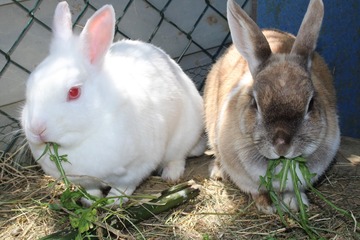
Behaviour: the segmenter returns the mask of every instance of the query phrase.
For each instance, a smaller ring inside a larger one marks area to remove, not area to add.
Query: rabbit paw
[[[185,161],[183,160],[179,160],[175,161],[171,161],[167,162],[162,171],[162,173],[161,177],[165,180],[167,181],[176,183],[180,179],[184,172],[185,168]]]
[[[267,214],[271,214],[275,213],[275,210],[273,206],[270,198],[268,194],[266,193],[252,193],[251,195],[252,197],[255,202],[256,206],[259,211],[264,213]]]
[[[127,187],[126,190],[119,190],[119,188],[111,188],[109,192],[106,197],[111,199],[114,201],[107,206],[110,206],[111,208],[115,208],[120,207],[125,203],[128,202],[129,198],[125,197],[130,195],[135,191],[136,187]]]
[[[102,190],[100,189],[86,189],[86,191],[88,194],[99,198],[104,197],[103,194]],[[94,201],[91,200],[84,197],[82,197],[81,200],[82,205],[85,207],[90,207],[92,205]]]
[[[292,211],[298,212],[299,211],[299,207],[295,194],[291,192],[287,192],[283,194],[283,201],[285,205],[289,207]],[[301,194],[302,202],[307,206],[309,206],[309,201],[305,193],[303,192],[301,192]]]
[[[224,173],[220,164],[220,160],[219,162],[217,159],[211,164],[210,165],[210,176],[212,179],[219,180],[225,180],[225,178]]]

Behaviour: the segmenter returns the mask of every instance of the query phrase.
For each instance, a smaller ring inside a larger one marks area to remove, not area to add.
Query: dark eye
[[[252,96],[251,99],[250,105],[253,109],[258,110],[258,105],[256,100],[255,97]]]
[[[312,97],[309,102],[307,111],[308,113],[312,111],[314,107],[314,97]]]
[[[81,90],[80,86],[74,86],[76,87],[71,87],[68,92],[68,101],[75,100],[79,98],[81,94]]]

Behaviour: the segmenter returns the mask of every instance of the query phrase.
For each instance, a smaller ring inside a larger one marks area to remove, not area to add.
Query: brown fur
[[[259,65],[249,69],[248,60],[252,61],[251,49],[246,38],[239,37],[237,46],[232,45],[213,67],[207,77],[204,95],[206,124],[210,147],[215,151],[216,161],[211,176],[216,177],[221,177],[224,170],[230,177],[243,191],[251,193],[260,211],[271,212],[266,199],[258,192],[259,184],[259,174],[265,174],[268,158],[262,153],[273,147],[280,153],[287,153],[289,147],[294,146],[294,155],[307,155],[305,149],[311,149],[312,143],[317,149],[308,156],[308,166],[312,172],[317,172],[319,177],[330,163],[338,145],[339,132],[336,111],[336,99],[332,76],[325,62],[317,53],[313,53],[314,44],[307,42],[305,47],[301,46],[301,41],[296,47],[300,52],[294,52],[295,36],[275,29],[262,31],[271,49],[271,55],[267,58],[260,52],[266,52],[266,43],[261,43],[261,39],[250,39],[255,45],[254,54],[256,58],[261,60]],[[235,19],[243,24],[238,26],[232,23],[237,32],[241,32],[248,28],[258,33],[247,35],[258,38],[261,34],[256,25],[245,27],[250,22],[246,14],[229,3],[228,8],[228,16],[230,11]],[[312,17],[313,10],[306,19],[303,29],[311,25],[309,21],[320,21],[315,24],[319,29],[321,24],[321,17]],[[321,0],[313,0],[311,8],[322,8]],[[316,27],[308,34],[316,42],[317,36]],[[309,59],[312,59],[311,70],[307,70]],[[238,52],[243,50],[245,58]],[[306,109],[311,105],[311,108],[307,114]],[[254,103],[254,94],[258,94]],[[247,18],[242,23],[242,18]]]

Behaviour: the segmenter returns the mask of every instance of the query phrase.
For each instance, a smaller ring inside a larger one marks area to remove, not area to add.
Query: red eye
[[[68,92],[68,100],[74,100],[80,97],[81,93],[81,88],[79,87],[72,87]]]

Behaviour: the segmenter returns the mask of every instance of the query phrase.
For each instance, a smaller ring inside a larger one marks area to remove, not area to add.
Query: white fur
[[[195,148],[197,154],[201,154],[201,149],[205,149],[205,142],[200,139],[203,129],[203,101],[193,83],[173,60],[159,48],[143,42],[126,40],[112,44],[115,16],[113,8],[107,5],[97,11],[88,21],[81,35],[60,39],[62,27],[68,26],[70,14],[67,4],[62,1],[55,12],[54,25],[58,32],[54,34],[50,54],[36,69],[30,76],[27,83],[26,102],[22,114],[22,125],[35,159],[39,158],[43,151],[46,142],[54,142],[60,145],[59,153],[68,155],[69,163],[63,163],[64,170],[73,182],[83,186],[92,193],[101,194],[100,187],[111,186],[110,196],[126,194],[131,194],[139,183],[158,167],[163,167],[163,179],[175,181],[180,178],[184,170],[186,156]],[[55,178],[59,177],[59,172],[46,155],[38,161],[45,172]],[[78,99],[69,101],[67,97],[69,89],[74,86],[81,86],[81,95]],[[64,29],[65,33],[70,29]]]
[[[224,115],[226,110],[227,110],[229,102],[233,99],[234,95],[235,96],[241,91],[253,83],[253,79],[250,73],[251,72],[246,72],[242,78],[237,85],[237,86],[232,89],[230,93],[226,98],[223,105],[222,105],[221,109],[216,126],[217,126],[216,132],[216,136],[217,136],[219,129],[217,128],[223,124]],[[242,125],[241,128],[245,128],[247,126]]]

